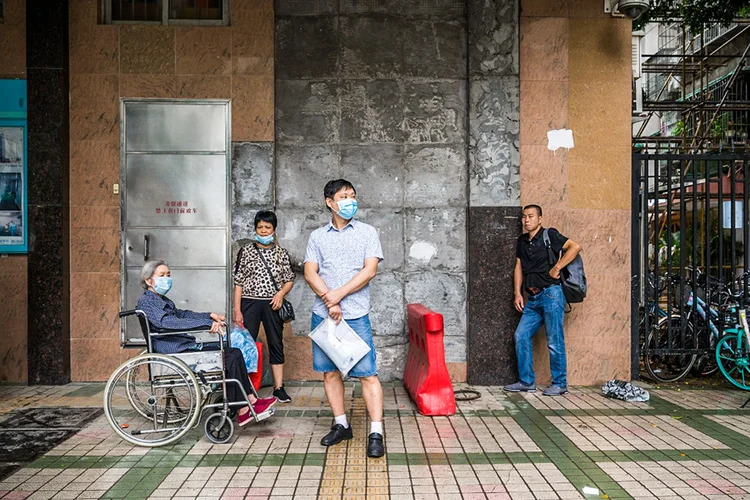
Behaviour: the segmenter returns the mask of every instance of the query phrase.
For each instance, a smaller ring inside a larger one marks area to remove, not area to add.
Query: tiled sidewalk
[[[459,413],[450,417],[420,417],[400,383],[385,384],[385,420],[387,455],[379,460],[365,458],[367,421],[366,410],[358,386],[347,384],[347,398],[355,439],[327,450],[318,443],[330,425],[331,416],[321,383],[303,383],[287,387],[294,403],[280,406],[273,419],[243,428],[229,445],[212,445],[197,428],[175,445],[154,449],[134,447],[116,438],[102,416],[68,440],[0,482],[0,495],[3,499],[42,498],[160,498],[343,499],[348,498],[439,499],[567,499],[571,498],[654,499],[750,499],[750,409],[738,409],[749,394],[727,389],[655,388],[648,404],[631,404],[603,398],[597,388],[577,388],[563,398],[504,394],[500,388],[480,388],[482,399],[459,403]],[[102,384],[72,384],[61,387],[0,386],[0,424],[16,409],[37,407],[101,407]]]

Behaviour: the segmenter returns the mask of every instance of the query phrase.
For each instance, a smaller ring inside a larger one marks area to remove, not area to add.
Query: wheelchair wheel
[[[194,373],[179,359],[159,354],[145,354],[124,363],[112,374],[105,388],[104,395],[104,411],[109,424],[118,436],[130,443],[141,446],[154,447],[172,443],[179,439],[195,425],[199,417],[201,409],[201,391]]]
[[[230,417],[222,415],[222,413],[218,412],[210,415],[206,420],[204,427],[206,437],[215,444],[224,444],[231,440],[234,430],[234,426]]]
[[[146,419],[152,419],[152,407],[148,401],[149,394],[139,389],[138,380],[148,380],[148,365],[137,365],[126,373],[126,386],[128,399],[133,409]],[[168,389],[169,395],[174,403],[168,417],[168,423],[175,423],[183,421],[188,416],[187,412],[181,412],[179,408],[189,408],[190,402],[184,398],[186,392],[172,389]],[[140,354],[146,354],[146,351]]]

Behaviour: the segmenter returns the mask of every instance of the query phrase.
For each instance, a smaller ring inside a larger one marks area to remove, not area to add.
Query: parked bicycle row
[[[733,386],[750,391],[750,334],[746,319],[748,270],[731,281],[722,281],[703,274],[696,269],[688,269],[685,275],[669,274],[665,276],[648,275],[645,284],[646,295],[640,323],[640,340],[643,366],[648,377],[658,382],[675,382],[690,374],[701,377],[708,377],[719,371]]]

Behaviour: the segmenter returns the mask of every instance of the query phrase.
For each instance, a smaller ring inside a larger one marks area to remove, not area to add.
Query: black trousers
[[[227,379],[234,379],[238,380],[249,397],[253,394],[252,386],[249,380],[244,357],[241,350],[237,348],[230,348],[224,352],[225,362],[225,371]],[[245,402],[246,400],[237,384],[232,382],[226,384],[227,398],[229,402]],[[214,351],[221,350],[218,342],[203,343],[203,351]]]
[[[279,365],[284,363],[283,339],[283,322],[280,317],[278,311],[274,311],[271,306],[270,300],[259,300],[242,298],[241,303],[241,310],[243,317],[245,327],[257,342],[261,321],[266,333],[270,358],[270,364],[275,365]]]
[[[240,349],[236,348],[231,348],[225,352],[226,372],[228,379],[235,379],[239,381],[249,397],[253,394],[251,384],[249,380],[244,358]],[[226,388],[227,390],[227,397],[230,402],[245,401],[245,397],[236,383],[228,383]]]

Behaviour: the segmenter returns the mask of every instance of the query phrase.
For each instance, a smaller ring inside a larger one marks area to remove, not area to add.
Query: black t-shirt
[[[560,283],[560,279],[554,279],[548,274],[553,265],[550,265],[547,250],[544,244],[543,234],[544,228],[540,228],[533,239],[529,240],[528,234],[524,234],[519,237],[517,243],[517,256],[521,261],[524,278],[524,283],[525,287],[543,288]],[[554,254],[558,259],[563,246],[568,239],[553,228],[549,228],[548,233],[551,245]]]

